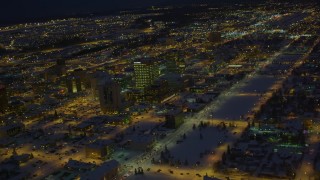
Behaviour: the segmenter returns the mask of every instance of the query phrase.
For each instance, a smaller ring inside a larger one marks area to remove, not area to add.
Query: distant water
[[[71,16],[73,15],[95,13],[103,13],[114,12],[122,9],[135,8],[140,8],[147,7],[153,5],[163,5],[196,3],[200,3],[207,2],[219,4],[220,3],[231,3],[247,1],[252,2],[262,1],[260,0],[3,0],[0,4],[0,24],[12,23],[19,22],[30,21],[35,21],[39,19],[45,19],[53,17]]]

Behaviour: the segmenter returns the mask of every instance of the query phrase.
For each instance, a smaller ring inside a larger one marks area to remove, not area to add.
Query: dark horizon
[[[65,1],[59,0],[55,1],[47,0],[33,0],[29,1],[15,0],[11,0],[13,1],[4,2],[2,8],[0,8],[0,25],[5,25],[18,23],[33,22],[42,21],[50,19],[55,19],[69,17],[89,16],[91,14],[106,15],[118,12],[122,10],[133,9],[145,8],[151,6],[179,5],[185,5],[195,3],[207,3],[219,5],[224,4],[247,3],[258,3],[266,0],[229,0],[225,1],[211,0],[175,0],[171,1],[167,0],[154,0],[156,1],[142,0],[135,1],[127,0],[120,0],[116,2],[111,2],[111,0],[102,1],[100,0],[94,0],[90,1],[84,0],[71,0]]]
[[[107,15],[116,13],[122,10],[139,9],[154,6],[181,5],[185,5],[206,3],[216,5],[233,5],[239,3],[248,3],[250,4],[261,3],[269,0],[228,0],[224,1],[216,0],[152,0],[154,1],[146,0],[139,0],[135,1],[129,0],[119,0],[116,2],[112,2],[112,0],[90,0],[92,1],[84,0],[67,0],[69,1],[58,0],[54,1],[50,0],[33,0],[29,1],[15,0],[10,0],[12,1],[3,2],[0,8],[0,26],[14,24],[18,23],[37,22],[45,21],[51,19],[55,19],[73,17],[86,17],[92,15]],[[305,3],[305,0],[302,2],[298,0],[284,0],[278,2],[292,2]],[[314,0],[306,0],[311,1],[317,2]]]

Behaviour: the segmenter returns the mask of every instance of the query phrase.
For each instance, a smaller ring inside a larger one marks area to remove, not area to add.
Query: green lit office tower
[[[137,89],[143,89],[148,86],[152,84],[160,75],[159,64],[158,66],[158,61],[157,61],[153,59],[144,59],[140,60],[134,61],[135,84]]]

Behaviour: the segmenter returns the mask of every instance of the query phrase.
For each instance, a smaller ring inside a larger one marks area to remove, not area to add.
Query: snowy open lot
[[[249,112],[256,102],[258,101],[259,97],[257,96],[246,96],[232,95],[226,102],[222,103],[218,109],[212,113],[212,118],[215,119],[220,119],[225,121],[229,121],[237,119],[239,119],[241,115],[243,115]]]
[[[241,87],[240,92],[245,93],[256,93],[263,92],[267,90],[275,83],[276,79],[275,77],[269,76],[258,76],[254,78],[248,80],[246,85],[242,88]]]
[[[169,149],[175,160],[179,160],[183,162],[187,159],[190,165],[195,164],[198,160],[200,163],[203,158],[200,158],[200,153],[205,153],[205,151],[207,151],[211,152],[227,139],[228,135],[228,132],[220,129],[216,127],[208,127],[201,130],[198,128],[187,134],[186,139],[181,138],[181,142],[177,146],[176,144],[172,145],[172,144],[168,146]],[[203,138],[201,140],[200,138],[200,134],[202,134]]]
[[[261,98],[261,94],[266,92],[271,89],[271,87],[277,82],[277,78],[269,76],[256,76],[258,77],[248,79],[243,86],[238,87],[232,92],[226,94],[225,97],[220,100],[221,102],[218,107],[212,113],[212,118],[227,121],[233,120],[240,119],[240,116],[249,113],[258,102]]]

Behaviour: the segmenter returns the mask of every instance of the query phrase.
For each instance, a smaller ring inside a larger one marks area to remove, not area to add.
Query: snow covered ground
[[[235,120],[240,119],[240,116],[245,114],[250,113],[251,110],[260,99],[261,97],[261,93],[264,93],[270,89],[274,84],[278,80],[274,77],[270,76],[259,76],[247,80],[244,85],[239,87],[232,92],[227,93],[226,97],[222,99],[220,104],[218,109],[217,107],[212,113],[212,119],[220,119],[226,121]]]
[[[220,119],[226,121],[232,121],[240,118],[241,115],[245,115],[246,113],[250,112],[251,109],[258,100],[260,98],[257,96],[246,96],[232,95],[228,100],[220,105],[220,108],[213,112],[212,113],[212,118],[215,119]]]
[[[247,83],[244,87],[240,89],[240,92],[246,93],[250,93],[263,92],[267,90],[275,83],[276,79],[275,77],[269,76],[265,76],[261,75],[247,81]]]
[[[196,129],[187,134],[185,140],[181,139],[182,142],[177,145],[178,144],[172,144],[168,146],[168,147],[173,155],[175,160],[179,160],[183,162],[187,159],[189,164],[191,165],[196,163],[197,161],[201,162],[203,158],[200,158],[200,153],[204,153],[206,150],[210,152],[212,152],[219,144],[223,142],[227,139],[227,135],[226,131],[220,130],[216,127],[208,127],[204,129],[203,128],[200,132],[199,128]],[[201,140],[200,138],[200,134],[202,134],[203,138]]]

